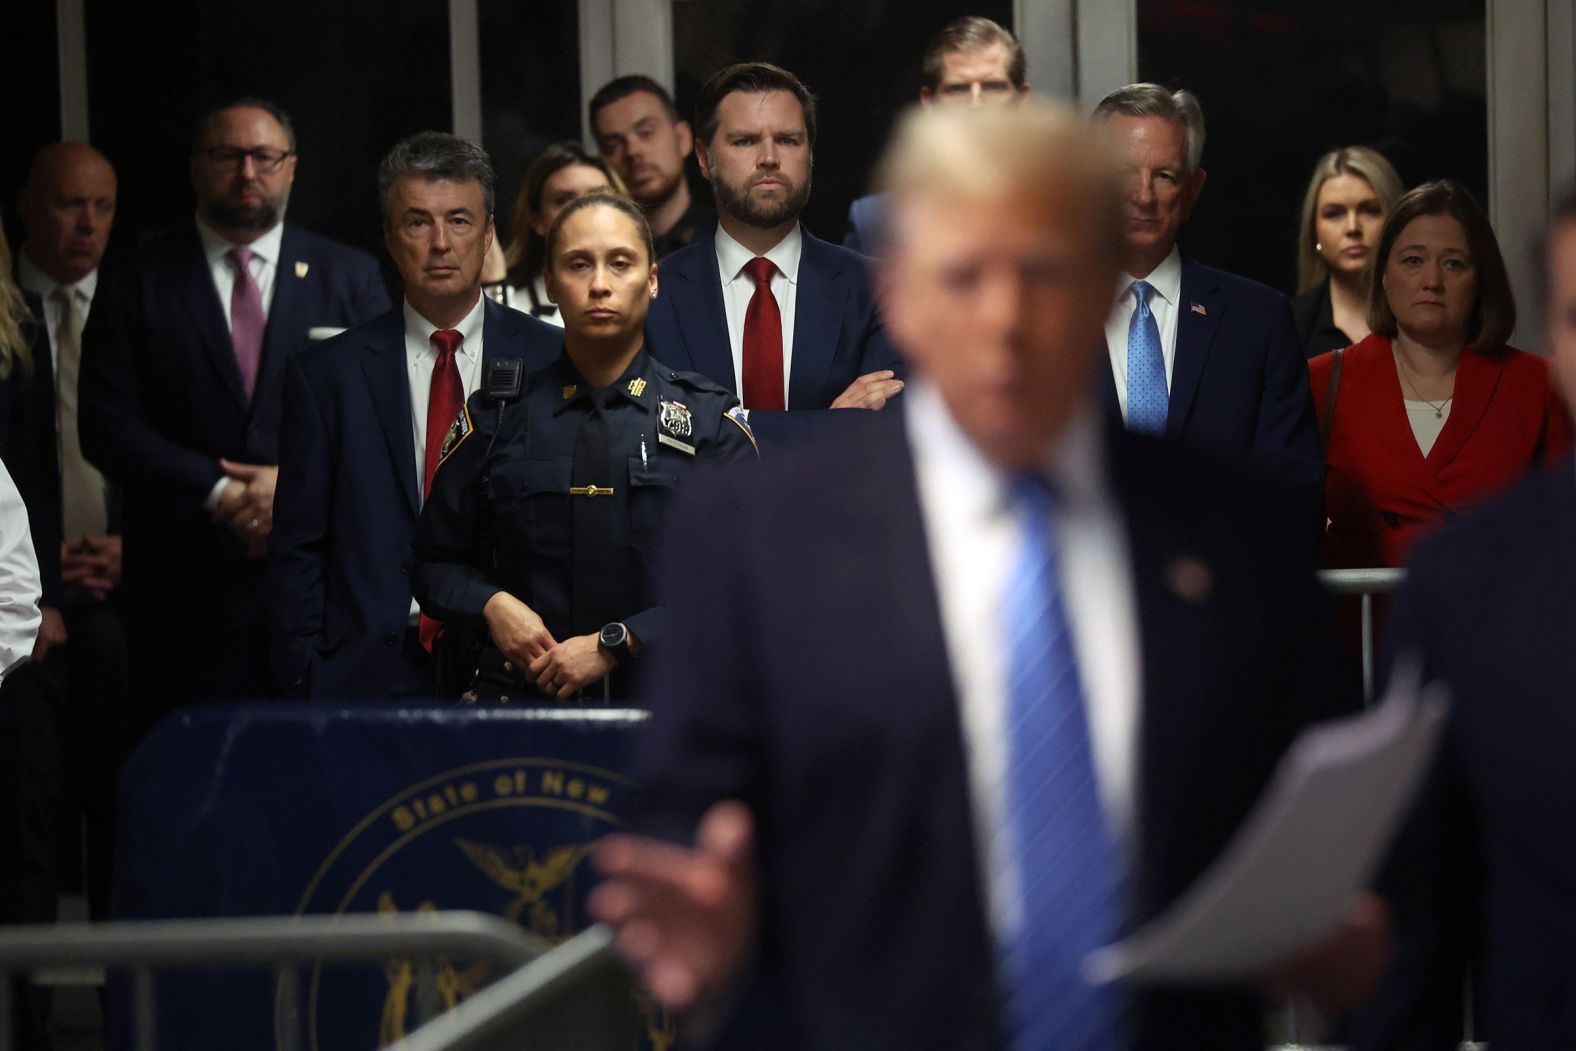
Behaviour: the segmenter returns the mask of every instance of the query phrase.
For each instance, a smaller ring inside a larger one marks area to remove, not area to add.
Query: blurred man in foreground
[[[725,1045],[836,1048],[1263,1048],[1258,989],[1154,990],[1090,985],[1080,967],[1086,954],[1162,911],[1221,851],[1296,731],[1321,712],[1308,659],[1325,630],[1309,545],[1282,545],[1304,507],[1298,492],[1263,486],[1195,451],[1111,429],[1086,400],[1123,248],[1118,177],[1093,135],[1066,109],[1031,100],[997,112],[915,114],[902,125],[883,168],[893,225],[879,284],[887,320],[916,377],[897,411],[872,415],[834,451],[763,462],[761,474],[694,488],[675,513],[670,534],[709,557],[670,576],[672,632],[656,666],[642,762],[644,838],[616,836],[603,843],[593,911],[618,929],[621,947],[666,1004],[710,1009],[726,1020]],[[1351,966],[1352,988],[1323,990],[1327,1006],[1359,994],[1375,966]]]

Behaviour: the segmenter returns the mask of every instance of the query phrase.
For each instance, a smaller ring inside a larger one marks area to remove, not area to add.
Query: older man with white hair
[[[1120,414],[1130,429],[1163,436],[1255,461],[1311,487],[1322,477],[1322,461],[1307,373],[1288,299],[1269,287],[1204,265],[1180,253],[1176,239],[1203,191],[1204,114],[1190,92],[1141,83],[1119,88],[1100,101],[1093,114],[1108,133],[1121,161],[1124,190],[1122,222],[1125,244],[1122,272],[1113,284],[1114,302],[1104,328],[1111,372],[1100,384],[1109,409]]]

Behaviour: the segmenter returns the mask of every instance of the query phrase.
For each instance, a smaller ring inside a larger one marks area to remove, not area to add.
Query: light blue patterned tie
[[[1060,596],[1050,493],[1043,479],[1025,476],[1014,483],[1013,498],[1023,515],[1018,562],[1005,597],[1009,648],[1006,827],[1000,830],[1017,860],[1021,892],[1020,925],[1003,940],[1001,962],[1009,1047],[1014,1051],[1115,1051],[1121,1047],[1119,994],[1110,986],[1090,986],[1080,971],[1085,954],[1112,941],[1119,928],[1120,862],[1101,809],[1072,640]]]
[[[1127,426],[1132,430],[1159,435],[1164,433],[1167,420],[1169,399],[1161,340],[1157,323],[1148,301],[1155,290],[1148,282],[1139,279],[1130,286],[1136,303],[1129,323],[1127,369]]]

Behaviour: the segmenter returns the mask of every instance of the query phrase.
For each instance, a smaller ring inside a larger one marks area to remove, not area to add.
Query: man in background
[[[741,63],[718,72],[702,87],[697,104],[698,158],[716,199],[719,217],[715,234],[663,260],[661,291],[646,320],[648,348],[657,360],[675,369],[699,372],[739,396],[757,436],[768,445],[783,443],[824,421],[824,415],[803,410],[880,409],[902,390],[897,357],[881,326],[865,259],[804,230],[799,217],[810,196],[817,107],[807,88],[791,72],[766,63]]]
[[[653,233],[659,259],[711,233],[716,217],[708,202],[693,195],[686,174],[686,159],[694,148],[691,125],[680,118],[670,95],[659,83],[643,75],[621,76],[600,88],[589,103],[590,125],[601,156],[618,171],[634,200],[642,206]]]
[[[101,153],[85,143],[64,142],[45,147],[35,158],[18,201],[25,236],[17,257],[18,283],[40,299],[51,354],[34,363],[35,372],[22,397],[47,399],[32,417],[58,449],[57,474],[61,526],[59,606],[45,606],[46,636],[64,637],[64,644],[43,654],[38,676],[25,680],[49,693],[49,704],[61,728],[67,779],[87,826],[83,876],[92,918],[108,917],[116,771],[124,743],[127,661],[123,624],[112,598],[121,580],[122,549],[116,501],[102,474],[83,456],[78,429],[82,334],[98,290],[100,269],[115,217],[117,182],[113,167]],[[68,844],[79,840],[74,820],[63,829]],[[61,859],[77,853],[68,845]]]
[[[992,20],[981,16],[966,16],[949,23],[929,42],[922,61],[923,82],[919,96],[920,106],[944,105],[974,108],[1015,103],[1028,95],[1025,58],[1021,45],[1009,30]],[[881,194],[870,194],[856,199],[850,207],[843,246],[871,257],[879,254],[884,241],[885,211]]]
[[[1134,84],[1112,91],[1093,111],[1122,159],[1125,190],[1124,214],[1125,254],[1105,332],[1110,370],[1100,382],[1106,406],[1133,430],[1164,436],[1250,460],[1314,490],[1322,475],[1322,461],[1308,376],[1287,297],[1265,286],[1202,264],[1180,253],[1176,241],[1204,187],[1204,117],[1196,98],[1184,90],[1172,92],[1153,84]]]
[[[529,372],[551,365],[561,348],[561,330],[481,295],[482,263],[494,236],[494,172],[483,149],[447,133],[424,132],[395,145],[379,167],[379,188],[387,248],[402,279],[402,306],[288,361],[282,415],[275,525],[268,553],[269,637],[274,674],[287,693],[327,700],[436,697],[430,637],[423,640],[410,580],[412,535],[450,428],[494,361],[518,358]]]
[[[193,223],[106,274],[83,336],[80,431],[84,453],[123,493],[124,574],[122,587],[130,648],[133,734],[138,735],[164,714],[190,703],[266,696],[270,691],[263,622],[262,559],[272,525],[281,391],[287,358],[307,344],[312,327],[349,327],[385,312],[390,304],[377,264],[370,255],[307,231],[284,218],[299,156],[288,114],[264,100],[247,98],[205,112],[195,127],[189,169],[197,205]]]

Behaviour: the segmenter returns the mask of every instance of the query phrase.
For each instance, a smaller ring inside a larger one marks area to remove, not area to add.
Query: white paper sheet
[[[1383,703],[1358,716],[1309,728],[1292,743],[1262,797],[1228,847],[1171,908],[1128,938],[1089,955],[1084,970],[1093,980],[1138,983],[1212,983],[1247,979],[1332,932],[1372,874],[1421,783],[1444,725],[1448,698],[1440,683],[1418,689],[1416,676],[1397,674]]]

